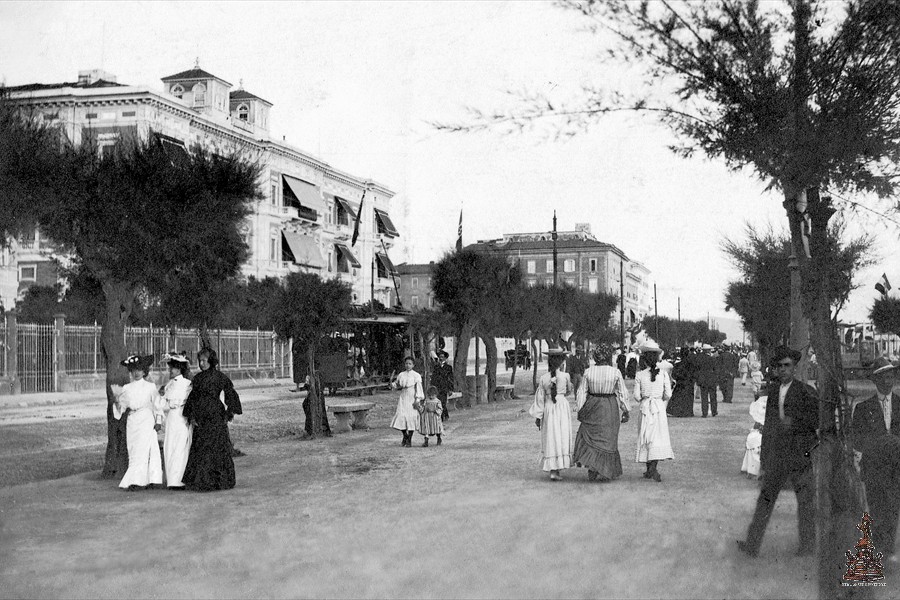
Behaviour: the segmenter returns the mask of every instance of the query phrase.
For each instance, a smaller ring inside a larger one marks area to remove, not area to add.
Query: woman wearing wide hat
[[[593,358],[596,364],[586,370],[576,394],[579,428],[575,439],[573,459],[578,466],[588,468],[588,480],[610,481],[623,473],[618,446],[619,423],[627,422],[629,415],[626,399],[627,391],[623,377],[616,367],[610,365],[613,348],[608,345],[600,344],[593,350]]]
[[[190,362],[185,352],[171,352],[162,357],[169,370],[170,379],[164,388],[163,407],[166,413],[164,445],[165,473],[168,488],[174,490],[185,490],[182,479],[187,463],[192,440],[192,427],[183,414],[183,408],[192,388],[191,382],[188,378]]]
[[[666,403],[672,395],[671,381],[667,373],[659,369],[657,363],[662,349],[652,340],[647,340],[640,348],[642,361],[648,366],[636,374],[634,384],[633,395],[635,402],[639,402],[639,431],[636,452],[636,462],[647,463],[644,477],[661,483],[661,477],[657,469],[658,461],[674,458],[669,435],[666,411]]]
[[[565,396],[574,391],[569,375],[559,369],[568,353],[560,348],[554,348],[547,351],[549,371],[542,376],[535,394],[533,403],[529,411],[541,433],[542,456],[540,463],[543,471],[550,472],[550,480],[557,481],[562,479],[558,471],[571,467],[572,458],[571,407]]]
[[[123,386],[113,385],[112,389],[115,399],[113,406],[113,416],[119,420],[127,411],[126,432],[126,442],[128,454],[128,468],[118,487],[132,491],[146,488],[151,485],[161,485],[163,481],[162,465],[157,433],[160,428],[163,414],[162,403],[155,384],[144,379],[153,363],[153,356],[131,355],[119,363],[128,369],[131,381]]]

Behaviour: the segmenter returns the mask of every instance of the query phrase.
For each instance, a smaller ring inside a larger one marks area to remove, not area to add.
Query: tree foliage
[[[721,242],[722,251],[737,270],[739,277],[729,282],[725,295],[725,308],[736,312],[740,317],[745,330],[752,333],[756,340],[764,350],[787,342],[790,329],[790,276],[789,261],[791,242],[787,232],[778,232],[771,226],[760,228],[748,223],[745,228],[745,239],[741,241],[726,239]],[[851,293],[857,286],[852,278],[856,272],[872,264],[871,238],[865,234],[845,242],[845,227],[840,221],[830,226],[827,238],[828,247],[828,299],[835,318]],[[814,294],[815,289],[807,289],[805,293]]]
[[[875,300],[869,314],[870,319],[878,331],[885,333],[892,333],[896,335],[900,335],[900,299],[887,297],[883,296]]]
[[[726,338],[726,334],[716,329],[711,329],[706,321],[700,320],[678,320],[663,316],[656,317],[650,314],[642,320],[642,328],[663,348],[672,353],[676,347],[681,347],[695,343],[715,345],[722,343]],[[657,327],[659,332],[658,337],[656,333]]]

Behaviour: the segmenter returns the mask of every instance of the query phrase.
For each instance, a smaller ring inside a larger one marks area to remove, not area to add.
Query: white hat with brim
[[[648,339],[641,344],[637,349],[640,353],[649,352],[654,352],[661,355],[663,352],[660,346],[654,341]]]
[[[888,372],[889,371],[897,369],[897,366],[892,363],[886,358],[882,357],[875,358],[873,365],[873,369],[871,375],[872,376]]]

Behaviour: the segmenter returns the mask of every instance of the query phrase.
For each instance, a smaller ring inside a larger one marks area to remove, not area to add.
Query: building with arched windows
[[[186,148],[198,144],[225,152],[240,146],[263,165],[260,184],[264,195],[240,229],[251,253],[242,273],[260,278],[269,276],[280,277],[294,271],[308,271],[349,283],[356,303],[368,302],[372,297],[389,307],[393,295],[395,270],[388,253],[401,235],[390,217],[394,192],[382,184],[341,170],[282,139],[274,139],[269,132],[272,103],[196,66],[162,78],[163,90],[119,84],[114,76],[98,70],[80,72],[76,82],[7,86],[10,97],[35,109],[40,118],[59,127],[76,144],[91,138],[102,151],[133,135],[145,139],[152,135],[165,144]],[[7,309],[29,285],[55,283],[56,272],[51,263],[52,245],[37,232],[12,241],[10,251],[0,258],[0,298]],[[361,208],[359,235],[355,245],[350,244],[354,224]],[[359,206],[365,189],[365,203]]]

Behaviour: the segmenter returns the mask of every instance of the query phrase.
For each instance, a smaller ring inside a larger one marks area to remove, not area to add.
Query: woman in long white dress
[[[641,348],[641,357],[647,367],[635,375],[633,397],[639,404],[639,432],[636,451],[636,462],[646,462],[645,478],[661,482],[661,478],[657,465],[660,460],[674,459],[674,455],[671,445],[667,421],[666,404],[671,396],[672,388],[671,380],[666,372],[659,369],[657,364],[661,349],[654,341],[648,340]]]
[[[119,363],[128,368],[131,380],[126,386],[112,386],[115,399],[113,414],[116,419],[120,419],[127,410],[126,435],[126,442],[128,453],[128,468],[118,487],[132,491],[145,488],[150,485],[161,485],[163,481],[162,465],[157,433],[160,429],[163,415],[162,403],[155,384],[144,379],[153,361],[153,357],[132,355]]]
[[[402,431],[403,437],[401,447],[411,447],[412,438],[418,424],[419,414],[416,408],[417,403],[425,398],[421,375],[413,370],[414,362],[410,356],[404,359],[404,369],[392,383],[392,388],[400,390],[397,407],[393,418],[389,427]]]
[[[185,490],[185,485],[182,480],[187,463],[192,440],[192,426],[183,415],[184,405],[192,388],[191,382],[187,377],[190,363],[184,354],[171,353],[166,356],[170,379],[164,389],[164,409],[166,413],[164,445],[165,473],[168,488],[172,490]]]
[[[570,468],[572,460],[572,446],[571,407],[566,396],[574,391],[569,374],[559,369],[567,353],[560,349],[552,349],[547,352],[549,371],[541,377],[529,414],[535,418],[535,423],[541,432],[541,444],[542,454],[540,462],[543,471],[549,471],[551,481],[561,481],[560,470]]]

